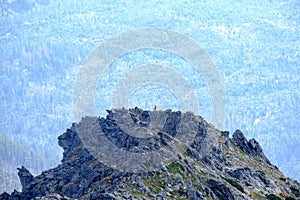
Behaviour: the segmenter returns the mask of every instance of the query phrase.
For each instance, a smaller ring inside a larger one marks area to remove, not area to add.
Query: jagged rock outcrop
[[[235,144],[243,151],[248,153],[254,156],[258,156],[262,158],[267,162],[270,163],[269,161],[264,154],[262,148],[258,142],[254,139],[250,139],[249,142],[240,130],[236,130],[233,134],[233,138],[232,139]]]
[[[5,192],[1,194],[0,197],[1,200],[4,199],[9,199],[10,197],[11,196],[7,193]]]
[[[28,190],[29,188],[30,190],[30,185],[34,178],[34,176],[23,166],[20,168],[16,168],[19,170],[18,175],[19,176],[23,191],[24,192]]]
[[[25,199],[85,199],[89,200],[96,199],[222,199],[261,199],[274,196],[283,199],[295,199],[299,198],[300,183],[284,176],[277,167],[271,164],[264,154],[258,142],[253,139],[248,141],[241,131],[237,130],[230,139],[228,131],[220,131],[200,117],[190,113],[174,112],[170,110],[162,111],[145,111],[138,108],[132,109],[118,109],[108,110],[107,118],[86,117],[79,123],[73,123],[71,128],[58,137],[58,143],[64,150],[62,162],[57,167],[45,171],[35,177],[24,167],[19,168],[18,174],[22,185],[22,192],[15,191],[11,194],[4,193],[0,196],[0,200]],[[118,157],[123,152],[129,152],[123,160],[132,159],[132,155],[144,155],[150,152],[158,156],[174,155],[174,159],[170,160],[149,159],[153,162],[164,161],[160,163],[149,164],[148,171],[133,171],[141,169],[137,167],[127,171],[121,166],[112,166],[100,156]],[[101,137],[105,137],[118,148],[122,150],[120,154],[110,149],[104,154],[97,154],[97,145]],[[95,143],[93,149],[86,145]],[[86,143],[86,137],[90,138],[90,143]],[[144,137],[139,137],[139,133]]]
[[[213,179],[209,179],[207,182],[208,185],[213,192],[216,197],[221,200],[233,200],[235,199],[234,195],[231,191],[226,185],[221,182],[217,181]]]

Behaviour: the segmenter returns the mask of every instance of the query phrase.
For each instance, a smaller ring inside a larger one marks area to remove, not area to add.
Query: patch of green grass
[[[164,187],[164,183],[163,180],[165,176],[166,178],[165,174],[163,174],[159,172],[154,172],[150,173],[149,171],[148,178],[142,178],[143,183],[148,186],[151,191],[152,192],[156,194],[160,193],[161,191]]]
[[[291,186],[290,188],[293,194],[297,197],[299,197],[300,196],[300,192],[299,189],[294,186]]]
[[[166,167],[168,171],[174,173],[178,173],[183,176],[184,176],[184,168],[180,163],[176,162],[173,162],[168,165]]]
[[[243,193],[245,192],[243,187],[238,183],[234,180],[229,178],[222,178],[225,180],[231,185],[236,188]]]
[[[152,192],[155,194],[156,194],[160,193],[162,188],[163,188],[163,184],[161,182],[154,179],[144,179],[143,181],[145,185],[147,185],[151,191]]]
[[[147,195],[149,194],[144,194],[146,193],[138,190],[139,186],[138,187],[137,183],[132,184],[134,185],[128,186],[130,185],[125,185],[126,188],[124,193],[121,194],[126,194],[126,193],[130,195],[136,199],[142,199],[143,197],[146,198],[146,197],[151,198]]]
[[[260,200],[264,198],[259,194],[253,191],[250,191],[251,198],[252,197],[255,199]]]
[[[181,190],[173,191],[172,192],[171,191],[172,199],[185,200],[187,199],[187,197],[183,190],[179,189]]]
[[[269,200],[281,200],[281,198],[274,194],[270,194],[265,197]]]

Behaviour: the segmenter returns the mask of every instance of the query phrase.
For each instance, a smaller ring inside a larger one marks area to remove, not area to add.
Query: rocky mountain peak
[[[170,110],[160,111],[146,111],[139,108],[109,110],[106,117],[100,117],[86,116],[78,123],[73,123],[70,129],[58,137],[58,143],[63,149],[63,159],[57,167],[45,171],[35,177],[24,167],[19,168],[18,174],[22,185],[22,192],[15,191],[11,194],[4,193],[0,196],[0,200],[23,199],[156,199],[219,199],[223,200],[240,199],[299,199],[300,183],[285,176],[266,158],[260,145],[255,139],[248,140],[240,130],[235,131],[230,139],[228,131],[220,131],[211,124],[207,123],[203,118],[190,112],[185,113]]]

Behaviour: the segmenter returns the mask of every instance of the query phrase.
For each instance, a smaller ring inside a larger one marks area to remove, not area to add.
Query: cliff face
[[[299,199],[300,183],[284,176],[277,167],[271,164],[264,154],[262,149],[258,142],[253,139],[248,141],[240,130],[234,132],[231,139],[227,131],[219,131],[199,116],[189,113],[174,112],[170,110],[162,111],[146,111],[136,108],[134,109],[119,109],[109,110],[106,118],[86,117],[78,124],[74,123],[67,131],[58,138],[59,145],[64,149],[63,160],[57,167],[50,169],[35,177],[24,167],[20,168],[18,173],[22,187],[22,192],[15,191],[11,194],[3,193],[0,199],[116,199],[219,199],[223,200],[240,199]],[[103,143],[104,138],[109,139],[116,149],[109,148],[103,151],[107,144]]]

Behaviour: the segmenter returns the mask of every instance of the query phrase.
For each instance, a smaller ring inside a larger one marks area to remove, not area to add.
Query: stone
[[[211,179],[210,178],[207,182],[207,183],[209,187],[217,197],[221,200],[233,200],[235,199],[234,195],[228,187],[224,184],[218,181]]]
[[[37,197],[33,199],[35,200],[71,200],[70,198],[61,196],[62,195],[56,194],[52,194],[47,196],[41,197]]]
[[[246,138],[242,132],[243,131],[237,130],[233,133],[233,138],[232,138],[236,145],[240,147],[243,151],[249,152],[250,151],[248,146],[248,142]]]
[[[187,148],[187,149],[186,153],[192,157],[199,161],[201,160],[201,156],[200,155],[197,151],[192,148]]]
[[[229,137],[229,131],[221,131],[221,135],[225,137]]]
[[[11,196],[7,193],[5,192],[0,195],[0,200],[8,200],[10,197]]]
[[[15,190],[11,193],[9,200],[15,200],[26,199],[26,196],[22,196],[22,193]],[[29,199],[28,197],[27,199]]]
[[[201,192],[198,191],[191,188],[188,188],[186,192],[187,196],[189,200],[204,200],[204,198],[201,193]]]
[[[167,199],[166,195],[162,194],[157,194],[156,196],[156,200],[167,200]]]
[[[176,172],[175,177],[177,181],[177,183],[183,183],[183,178],[178,172],[177,174]]]
[[[126,195],[123,195],[123,199],[128,200],[132,199],[132,196],[128,194],[124,194]]]
[[[96,192],[98,193],[93,193],[93,194],[89,196],[88,200],[99,200],[97,199],[106,200],[114,200],[116,199],[114,195],[109,193],[102,193]]]
[[[235,170],[232,172],[228,172],[231,176],[235,178],[240,180],[244,179],[248,179],[251,175],[252,177],[252,172],[250,168],[246,167],[244,168],[239,168]]]
[[[254,174],[254,176],[260,177],[259,178],[265,185],[269,185],[271,183],[270,180],[269,181],[266,175],[264,175],[266,174],[260,171],[256,171]]]
[[[23,189],[24,190],[26,191],[30,186],[31,182],[32,183],[34,176],[23,166],[20,168],[16,168],[19,170],[18,175],[20,179],[21,184]]]
[[[173,186],[172,188],[173,192],[175,190],[179,190],[181,185],[182,184],[177,184]]]

